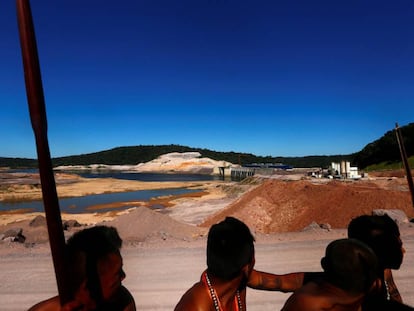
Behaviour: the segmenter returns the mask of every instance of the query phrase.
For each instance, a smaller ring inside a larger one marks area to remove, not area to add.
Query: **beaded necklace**
[[[390,297],[389,287],[387,281],[384,280],[384,282],[386,293],[386,300],[390,300],[391,296]]]
[[[215,311],[223,311],[219,300],[216,292],[212,285],[207,273],[206,271],[204,274],[205,278],[213,303]],[[242,305],[240,294],[239,290],[237,290],[235,300],[235,305],[237,309],[235,310],[241,311],[243,310]]]

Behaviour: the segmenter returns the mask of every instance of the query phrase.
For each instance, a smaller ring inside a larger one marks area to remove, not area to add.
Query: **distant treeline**
[[[225,161],[240,165],[255,163],[281,163],[290,165],[294,167],[324,167],[333,162],[351,158],[343,155],[327,156],[287,157],[257,156],[249,153],[221,152],[178,145],[138,145],[140,146],[119,147],[112,149],[94,153],[55,158],[52,159],[53,166],[70,165],[85,165],[96,164],[119,165],[133,165],[150,161],[164,154],[175,152],[198,152],[204,157],[219,161]],[[0,158],[0,167],[23,168],[21,167],[33,168],[37,167],[37,161],[33,159],[11,158]]]
[[[119,147],[112,149],[94,153],[61,157],[52,159],[53,166],[70,165],[85,165],[96,164],[119,165],[133,165],[150,161],[164,154],[175,152],[199,152],[201,156],[221,161],[227,161],[235,164],[268,163],[281,163],[295,167],[320,167],[325,168],[329,166],[331,162],[339,162],[343,160],[350,161],[352,166],[358,166],[361,170],[371,165],[386,162],[391,163],[400,162],[401,158],[395,132],[396,131],[392,130],[387,132],[383,137],[367,145],[360,151],[352,154],[344,155],[330,155],[295,157],[284,157],[258,156],[249,153],[227,152],[221,152],[178,145],[144,145],[124,147]],[[13,158],[0,158],[0,167],[23,168],[33,168],[37,167],[37,160],[33,159]],[[403,137],[406,150],[408,156],[414,155],[414,123],[410,123],[409,125],[401,127],[401,132]]]

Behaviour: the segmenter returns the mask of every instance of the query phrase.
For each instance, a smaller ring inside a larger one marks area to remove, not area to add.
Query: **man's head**
[[[367,293],[378,276],[378,265],[376,256],[370,248],[362,242],[354,239],[340,239],[332,242],[327,246],[325,256],[321,261],[321,264],[327,279],[330,283],[352,294],[362,294]]]
[[[360,240],[372,248],[378,258],[381,268],[399,269],[403,260],[404,249],[403,249],[398,226],[388,215],[363,215],[356,218],[352,219],[348,227],[348,237]]]
[[[111,296],[121,287],[121,281],[125,278],[125,274],[122,268],[122,258],[120,254],[120,249],[122,245],[122,241],[114,227],[96,226],[75,233],[67,242],[67,255],[69,271],[71,275],[73,294],[74,296],[84,284],[88,293],[95,303],[99,304],[104,301],[110,300]]]
[[[232,217],[227,217],[225,220],[211,227],[208,235],[207,248],[207,264],[209,273],[219,278],[230,280],[239,275],[243,267],[254,263],[254,238],[249,229],[244,223],[237,219]]]

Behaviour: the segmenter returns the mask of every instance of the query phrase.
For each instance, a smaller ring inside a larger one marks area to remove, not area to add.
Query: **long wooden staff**
[[[65,242],[59,205],[49,148],[47,133],[47,121],[43,90],[35,35],[30,5],[28,0],[16,0],[19,31],[23,62],[27,98],[29,107],[31,122],[35,137],[37,151],[42,192],[48,230],[50,244],[61,305],[69,301],[68,278],[65,267]]]
[[[405,147],[400,128],[399,127],[398,123],[396,123],[395,128],[398,143],[402,160],[406,172],[406,176],[409,188],[411,194],[412,204],[414,208],[414,187],[413,180],[411,172],[411,169],[408,162]]]

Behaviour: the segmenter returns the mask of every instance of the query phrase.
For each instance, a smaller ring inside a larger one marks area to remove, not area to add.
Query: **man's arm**
[[[279,275],[253,270],[250,275],[248,281],[247,286],[254,289],[266,290],[273,291],[290,292],[294,291],[302,286],[304,278],[304,273],[302,272]]]
[[[274,291],[288,292],[292,292],[300,288],[303,284],[320,277],[323,272],[298,272],[280,275],[274,274],[253,270],[250,275],[248,281],[247,286],[254,289]]]

